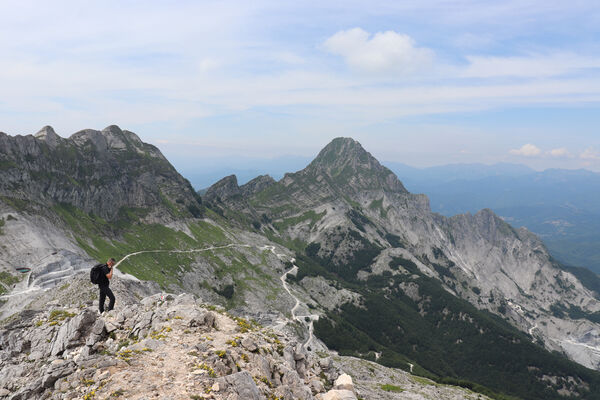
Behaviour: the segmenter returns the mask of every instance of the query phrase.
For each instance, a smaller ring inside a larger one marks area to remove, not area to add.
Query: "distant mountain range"
[[[481,164],[461,164],[419,169],[398,163],[387,162],[387,166],[394,171],[410,191],[427,194],[430,199],[432,210],[448,216],[468,212],[474,213],[483,208],[490,208],[516,227],[524,226],[541,237],[555,257],[565,263],[585,267],[600,272],[600,200],[600,174],[585,170],[569,170],[551,169],[539,172],[522,165],[508,164],[485,165]]]

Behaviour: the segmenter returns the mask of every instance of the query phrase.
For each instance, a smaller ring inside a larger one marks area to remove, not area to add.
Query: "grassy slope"
[[[122,220],[110,223],[96,216],[87,214],[74,207],[66,205],[58,205],[53,209],[70,228],[78,244],[92,257],[100,262],[112,257],[118,260],[130,253],[146,250],[189,250],[202,249],[214,246],[224,246],[232,243],[231,235],[226,226],[204,220],[192,220],[187,225],[192,235],[157,224],[141,224],[136,221],[139,216],[144,214],[144,210],[122,210]],[[262,261],[254,264],[240,251],[235,248],[228,248],[191,253],[148,253],[132,256],[119,265],[119,269],[140,279],[156,281],[164,289],[173,286],[182,286],[181,280],[184,273],[192,270],[194,264],[200,259],[210,264],[218,280],[227,275],[233,277],[236,295],[227,300],[227,305],[232,307],[241,305],[244,292],[259,286],[267,291],[267,300],[273,300],[279,292],[276,276],[269,275],[266,271],[269,267],[265,253],[257,249],[247,248],[243,251],[252,253]],[[197,282],[202,286],[217,291],[205,282]],[[217,221],[219,216],[207,211]]]

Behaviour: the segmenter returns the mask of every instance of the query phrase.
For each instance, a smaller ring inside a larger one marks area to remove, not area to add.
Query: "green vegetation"
[[[393,234],[387,233],[384,237],[390,244],[393,248],[406,248],[405,244],[403,242],[399,236]]]
[[[66,204],[59,204],[52,208],[72,230],[79,245],[91,256],[99,261],[104,261],[110,257],[119,259],[129,253],[147,250],[188,250],[227,244],[225,233],[218,227],[203,221],[199,221],[188,224],[193,237],[186,234],[158,224],[140,224],[135,222],[139,216],[144,215],[147,211],[143,209],[122,209],[119,213],[120,219],[113,223],[109,223],[100,217],[88,214],[73,206]],[[157,281],[164,289],[170,284],[180,285],[179,278],[182,272],[189,271],[197,253],[170,253],[165,251],[140,254],[126,260],[118,268],[141,279]]]
[[[392,270],[399,270],[399,266],[403,268],[410,273],[417,274],[419,274],[419,270],[416,264],[412,261],[399,256],[397,257],[393,257],[389,264],[388,264]]]
[[[392,385],[390,384],[384,384],[379,387],[382,389],[382,390],[390,392],[394,392],[399,393],[405,391],[399,386]]]
[[[14,284],[18,283],[23,277],[21,276],[15,276],[5,271],[0,271],[0,284],[0,294],[2,294],[6,292],[4,285],[8,287],[10,287]]]
[[[6,204],[10,206],[16,210],[17,211],[23,211],[27,210],[29,206],[29,202],[18,198],[5,196],[0,196],[0,200],[1,200]]]
[[[64,310],[53,310],[50,314],[48,320],[48,321],[51,325],[54,322],[59,322],[63,321],[68,318],[70,318],[76,315],[75,313],[71,313]]]
[[[17,165],[14,161],[10,160],[6,160],[2,159],[1,161],[0,159],[0,171],[8,170],[12,168],[16,168],[17,166]]]
[[[370,204],[368,208],[371,210],[378,210],[381,218],[387,218],[387,210],[384,209],[383,204],[383,198],[382,198],[378,200],[375,200]]]
[[[571,267],[567,266],[559,265],[560,268],[575,275],[586,288],[594,292],[597,299],[600,300],[600,275],[593,272],[586,268],[578,267]]]
[[[5,221],[4,218],[0,218],[0,235],[4,234],[3,233],[2,227],[5,225]]]
[[[359,283],[347,275],[334,275],[338,284],[360,293],[364,299],[360,307],[350,304],[344,304],[339,312],[332,312],[315,323],[315,332],[328,346],[343,355],[357,356],[374,360],[374,352],[382,352],[378,362],[386,366],[408,369],[408,363],[414,364],[414,373],[432,380],[426,382],[455,385],[485,394],[496,399],[511,399],[515,396],[525,399],[561,399],[558,390],[565,387],[584,399],[600,399],[600,373],[585,368],[557,354],[551,354],[522,333],[497,316],[477,309],[469,303],[448,293],[437,280],[424,276],[409,259],[395,258],[390,263],[392,269],[406,268],[411,274],[394,274],[388,272]],[[297,260],[301,273],[320,274],[331,279],[333,271],[318,259],[307,255]],[[421,300],[415,301],[405,295],[401,285],[408,282],[417,286]],[[557,377],[555,383],[543,379],[544,375]],[[576,314],[579,310],[572,308],[561,312]],[[577,378],[571,383],[568,379],[569,375]]]
[[[148,210],[140,209],[122,209],[119,213],[120,219],[111,224],[97,216],[88,214],[71,205],[61,204],[53,208],[70,227],[78,243],[90,256],[101,262],[111,257],[118,260],[133,252],[148,251],[128,258],[121,263],[118,268],[141,279],[156,281],[164,290],[174,285],[181,287],[184,274],[191,271],[198,259],[204,259],[213,269],[216,280],[233,279],[233,284],[215,287],[206,282],[189,283],[198,287],[214,291],[223,297],[228,308],[239,306],[244,302],[244,293],[257,287],[265,288],[270,299],[275,299],[280,289],[275,278],[265,272],[267,263],[266,256],[257,250],[248,249],[243,251],[256,251],[256,256],[262,259],[261,264],[252,263],[236,247],[207,250],[212,246],[225,246],[231,243],[224,229],[207,221],[195,221],[188,224],[190,235],[158,224],[139,224],[138,217],[145,214]],[[195,250],[208,249],[204,251]]]
[[[293,226],[305,221],[309,221],[309,227],[312,228],[316,222],[317,222],[326,215],[326,210],[318,214],[312,210],[306,212],[299,216],[294,217],[286,218],[281,221],[273,222],[273,225],[277,230],[282,231],[286,230],[288,227]]]
[[[299,269],[295,279],[299,281],[306,276],[324,276],[330,279],[336,280],[340,277],[347,281],[354,281],[358,271],[368,269],[373,261],[381,251],[381,249],[364,238],[356,231],[350,230],[343,234],[337,239],[341,242],[347,240],[353,240],[356,244],[355,249],[348,261],[344,263],[339,263],[334,260],[332,254],[321,257],[317,256],[320,246],[318,243],[311,243],[305,249],[305,254],[299,253],[296,254],[296,265],[298,265]]]
[[[348,210],[347,215],[350,220],[356,227],[356,228],[362,232],[365,232],[365,225],[372,225],[372,222],[365,216],[359,211],[353,208],[353,209]]]

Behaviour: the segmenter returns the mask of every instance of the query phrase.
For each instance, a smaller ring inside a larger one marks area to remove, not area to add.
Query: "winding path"
[[[295,304],[291,311],[292,319],[296,320],[302,325],[306,326],[306,318],[309,318],[308,325],[309,337],[301,347],[306,348],[315,339],[314,334],[314,321],[318,321],[319,315],[315,314],[303,315],[296,315],[297,310],[301,304],[299,299],[292,293],[286,280],[288,274],[292,273],[296,274],[299,268],[295,264],[295,258],[291,258],[290,261],[293,266],[282,274],[280,278],[284,288],[291,297],[295,300]],[[283,254],[279,254],[275,252],[275,246],[265,246],[260,249],[272,251],[280,260],[287,256]]]
[[[309,337],[301,347],[306,348],[315,339],[314,334],[314,321],[318,321],[319,315],[315,314],[301,315],[296,314],[301,305],[300,300],[292,293],[286,280],[288,273],[296,274],[299,268],[295,264],[295,258],[290,259],[293,267],[283,273],[280,277],[283,287],[291,297],[296,301],[291,311],[292,319],[297,321],[304,326],[308,326]],[[243,247],[248,248],[255,247],[247,244],[230,244],[221,246],[212,246],[200,249],[182,250],[145,250],[129,253],[119,260],[114,266],[115,270],[123,262],[129,258],[136,255],[150,253],[191,253],[222,249],[236,247]],[[26,289],[21,291],[0,296],[0,300],[44,289],[30,283]],[[268,246],[257,247],[262,250],[267,250],[271,252],[281,260],[288,257],[284,254],[276,253],[275,246],[266,245]],[[138,280],[134,276],[118,270],[119,278],[133,280]]]

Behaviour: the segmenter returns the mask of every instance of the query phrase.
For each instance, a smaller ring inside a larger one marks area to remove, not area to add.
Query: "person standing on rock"
[[[110,258],[107,263],[101,266],[101,273],[98,281],[99,289],[99,309],[100,313],[104,313],[104,305],[107,295],[109,299],[109,303],[107,311],[113,310],[115,302],[115,297],[109,286],[111,280],[113,275],[113,267],[116,262],[114,258]]]

